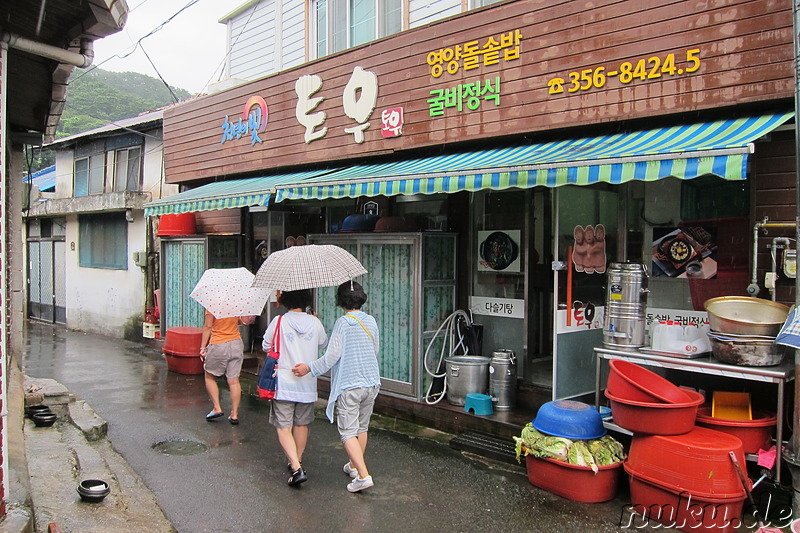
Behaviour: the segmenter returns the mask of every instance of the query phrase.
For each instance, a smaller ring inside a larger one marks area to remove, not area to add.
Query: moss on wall
[[[123,326],[123,338],[127,340],[141,342],[143,338],[142,333],[143,314],[137,314],[128,318]]]

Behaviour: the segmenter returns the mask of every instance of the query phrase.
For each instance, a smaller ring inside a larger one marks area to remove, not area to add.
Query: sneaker
[[[343,471],[347,474],[353,479],[357,478],[358,474],[358,473],[357,469],[351,467],[351,466],[350,462],[346,462],[343,467]]]
[[[302,467],[294,471],[293,471],[287,482],[291,486],[295,486],[306,481],[308,479]]]
[[[372,487],[374,484],[371,476],[367,476],[367,477],[363,479],[356,477],[352,482],[347,485],[347,490],[352,493],[356,492]]]

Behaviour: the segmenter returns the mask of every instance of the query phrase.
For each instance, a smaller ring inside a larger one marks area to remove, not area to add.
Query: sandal
[[[291,486],[295,486],[307,481],[307,477],[302,467],[294,471],[293,471],[287,482]]]
[[[212,410],[206,415],[205,416],[206,421],[210,421],[220,417],[224,416],[224,412],[221,412],[217,413]]]
[[[237,418],[233,418],[229,416],[228,419],[229,423],[233,425],[238,425],[239,423],[239,419]]]

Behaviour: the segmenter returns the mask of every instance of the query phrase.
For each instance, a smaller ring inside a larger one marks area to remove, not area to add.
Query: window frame
[[[73,159],[73,196],[80,197],[101,194],[105,193],[105,153],[101,153]],[[79,170],[78,168],[81,163],[85,164],[86,168]]]
[[[78,243],[79,266],[85,268],[93,268],[117,270],[128,270],[128,223],[123,212],[111,212],[79,215],[79,234]]]
[[[311,18],[311,44],[308,48],[313,50],[315,59],[328,56],[391,35],[402,32],[405,28],[405,22],[403,14],[404,5],[403,0],[371,0],[375,8],[374,25],[374,37],[362,43],[353,44],[354,32],[352,14],[356,0],[310,0],[310,12],[314,14]],[[332,16],[332,11],[333,4],[341,5],[344,9],[346,22],[346,34],[344,39],[346,46],[340,49],[335,49],[334,42],[342,39],[333,39],[336,20]],[[398,29],[388,34],[387,13],[398,9],[400,21]],[[324,38],[321,43],[319,30],[320,24],[320,8],[322,4],[325,18]],[[321,54],[321,47],[324,41],[325,51]],[[397,6],[389,6],[393,1]]]
[[[113,179],[115,192],[134,191],[138,191],[142,190],[143,182],[143,155],[142,146],[136,145],[117,149],[114,153],[114,166]],[[135,181],[131,183],[131,163],[136,161],[136,172]],[[120,166],[123,158],[121,154],[124,154],[125,166],[124,179],[120,179]],[[138,150],[138,154],[132,159],[130,153]]]

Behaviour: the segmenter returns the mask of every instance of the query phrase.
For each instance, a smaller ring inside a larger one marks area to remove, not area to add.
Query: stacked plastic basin
[[[162,349],[167,363],[168,370],[183,374],[204,374],[203,364],[200,354],[200,350],[202,338],[202,328],[192,327],[174,327],[166,329],[165,341]]]
[[[623,474],[620,463],[599,466],[596,473],[588,466],[576,465],[550,458],[525,455],[528,478],[531,484],[565,498],[584,503],[596,503],[611,500],[616,496]],[[542,405],[532,423],[535,429],[545,435],[564,438],[574,441],[589,441],[603,437],[606,433],[600,414],[594,407],[581,402],[569,400],[555,400]]]
[[[741,522],[742,508],[747,495],[729,454],[733,451],[740,464],[744,464],[743,442],[734,435],[695,425],[698,408],[704,401],[703,394],[678,387],[659,375],[636,364],[620,360],[611,360],[606,395],[609,399],[615,424],[634,433],[624,467],[630,482],[631,505],[635,511],[648,519],[682,531],[733,533]]]

